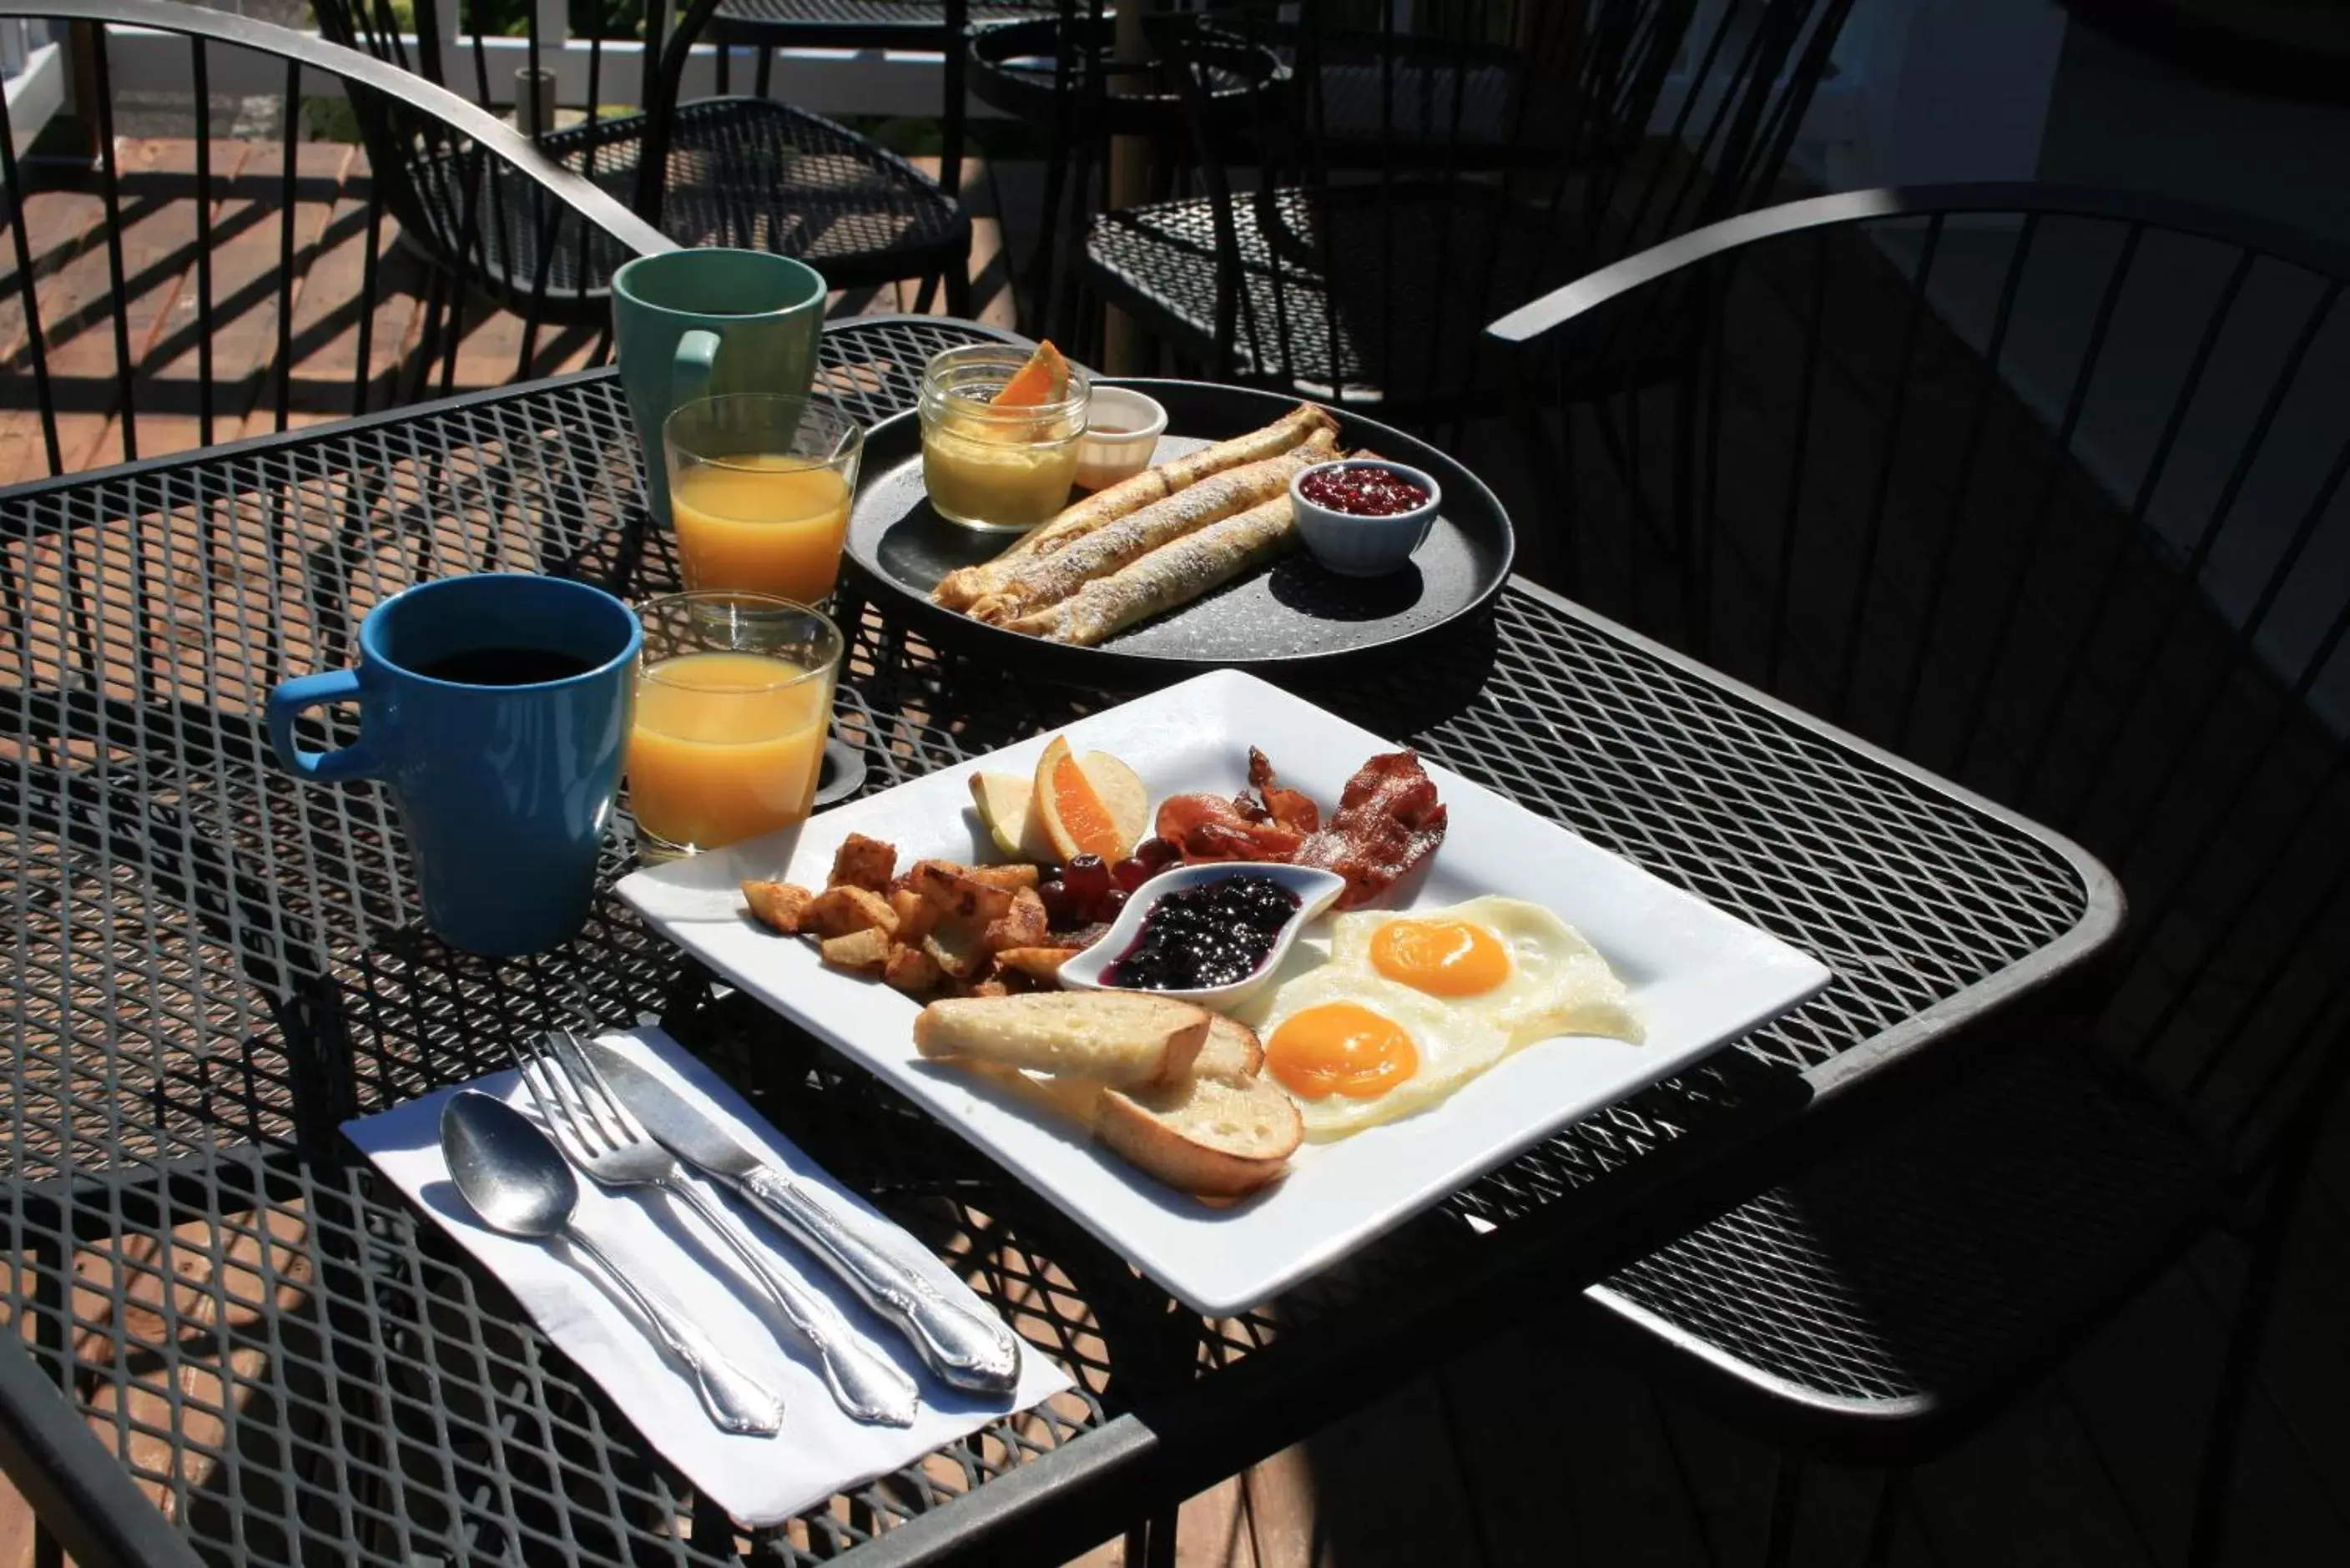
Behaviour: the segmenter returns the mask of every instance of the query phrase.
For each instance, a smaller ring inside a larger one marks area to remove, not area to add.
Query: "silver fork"
[[[738,1219],[685,1179],[680,1164],[610,1096],[584,1063],[574,1066],[557,1040],[542,1036],[526,1049],[509,1041],[508,1049],[529,1095],[567,1158],[599,1185],[608,1188],[656,1187],[683,1199],[715,1231],[816,1356],[836,1403],[859,1422],[903,1427],[911,1423],[919,1408],[918,1390],[911,1379],[858,1334],[830,1300],[773,1264],[757,1240]]]

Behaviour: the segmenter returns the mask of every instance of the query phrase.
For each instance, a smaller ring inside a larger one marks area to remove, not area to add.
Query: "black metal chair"
[[[671,243],[602,190],[549,161],[489,113],[398,67],[330,42],[232,15],[154,0],[0,0],[0,15],[77,25],[94,92],[96,164],[27,163],[0,137],[8,247],[0,259],[0,307],[11,315],[6,401],[36,411],[47,468],[55,473],[409,401],[450,386],[466,322],[452,276],[497,281],[494,301],[524,318],[515,376],[539,359],[539,330],[557,283],[547,265],[515,270],[500,234],[543,234],[567,223],[619,257],[669,248]],[[109,24],[153,28],[188,39],[191,77],[186,109],[193,171],[184,175],[122,169],[114,133]],[[267,57],[285,83],[272,133],[277,154],[238,170],[215,167],[218,148],[234,133],[217,123],[210,73],[226,54],[241,51]],[[365,179],[321,179],[299,157],[306,98],[341,89],[357,107],[370,171]],[[27,202],[58,185],[97,195],[104,223],[70,240],[36,239]],[[216,277],[227,256],[263,245],[276,228],[275,265],[252,276]],[[443,265],[415,268],[397,249],[400,238],[428,248]],[[443,184],[414,184],[385,170],[442,171]],[[484,222],[479,202],[493,192],[509,226]],[[186,269],[193,269],[193,298],[163,295]]]
[[[940,52],[942,65],[941,185],[949,195],[959,196],[967,127],[965,40],[974,28],[1052,16],[1055,0],[718,0],[702,31],[714,43],[758,47],[756,93],[764,96],[775,47],[870,48]]]
[[[1328,0],[1306,0],[1294,23],[1278,7],[1243,5],[1158,29],[1188,84],[1206,82],[1233,55],[1270,45],[1292,64],[1296,91],[1255,96],[1262,119],[1239,139],[1201,126],[1195,140],[1207,193],[1106,214],[1087,238],[1087,278],[1106,299],[1135,315],[1179,356],[1221,377],[1329,400],[1377,406],[1406,421],[1489,413],[1520,395],[1507,357],[1491,352],[1481,329],[1501,309],[1659,239],[1769,199],[1851,4],[1849,0],[1780,0],[1701,11],[1691,0],[1586,0],[1564,6],[1496,0],[1444,7],[1431,31],[1406,33],[1388,3],[1374,32],[1325,26]]]
[[[681,244],[764,248],[809,262],[836,290],[920,279],[924,306],[941,282],[955,313],[966,314],[970,223],[956,202],[909,162],[827,119],[760,96],[679,101],[686,64],[715,0],[696,0],[663,35],[660,6],[652,7],[641,57],[643,109],[608,116],[598,108],[601,84],[617,78],[619,63],[605,61],[605,37],[589,33],[586,118],[578,124],[538,130],[533,139],[546,154],[629,203]],[[483,224],[484,273],[465,276],[496,292],[533,286],[543,271],[548,308],[567,319],[602,322],[608,309],[609,275],[626,256],[578,224],[559,221],[550,231],[528,222],[500,180],[473,193],[441,161],[421,157],[402,171],[436,233],[471,222]],[[503,101],[514,89],[490,81],[485,54],[478,47],[448,58],[439,9],[465,0],[420,0],[411,17],[397,16],[383,0],[317,0],[317,19],[327,36],[444,85],[470,69],[482,101]],[[538,57],[534,21],[529,59]]]
[[[1048,322],[1060,340],[1083,353],[1089,343],[1088,325],[1078,319],[1083,235],[1095,216],[1110,205],[1113,138],[1138,142],[1156,194],[1176,194],[1191,164],[1190,147],[1195,123],[1224,134],[1256,119],[1244,102],[1251,95],[1284,88],[1288,67],[1268,48],[1227,47],[1199,88],[1201,105],[1187,104],[1180,61],[1146,46],[1139,57],[1122,57],[1107,0],[1058,0],[1054,16],[973,29],[967,50],[972,96],[1045,132],[1045,182],[1017,298],[1024,322],[1039,330]]]
[[[2350,511],[2341,493],[2350,446],[2339,390],[2350,370],[2350,253],[2273,224],[2144,195],[2005,184],[1859,192],[1749,213],[1647,250],[1513,313],[1492,330],[1575,388],[1632,343],[1680,337],[1688,374],[1567,408],[1554,427],[1549,568],[1585,601],[2080,840],[2122,878],[2132,919],[2092,988],[2002,1024],[1907,1115],[1888,1104],[1777,1187],[1715,1215],[1586,1293],[1600,1321],[1628,1329],[1659,1366],[1784,1443],[1769,1552],[1790,1558],[1804,1455],[1835,1457],[1888,1471],[1871,1549],[1890,1551],[1906,1467],[1950,1449],[2012,1401],[2206,1235],[2232,1234],[2245,1255],[2187,1559],[2214,1560],[2238,1427],[2294,1205],[2350,1064]],[[1815,1095],[1838,1093],[1833,1068],[1811,1075]]]

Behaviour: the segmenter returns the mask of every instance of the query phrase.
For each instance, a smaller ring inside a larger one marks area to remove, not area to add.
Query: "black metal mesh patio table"
[[[2111,933],[2118,902],[2102,869],[2061,841],[1522,584],[1469,636],[1384,677],[1298,684],[1302,694],[1403,741],[1823,958],[1838,978],[1798,1012],[1510,1163],[1340,1267],[1244,1319],[1207,1322],[1181,1309],[972,1148],[819,1044],[715,987],[608,895],[578,940],[520,961],[473,961],[421,936],[402,846],[377,786],[302,787],[270,762],[261,704],[278,680],[348,661],[365,609],[418,577],[491,567],[574,573],[634,594],[675,582],[667,540],[645,528],[633,441],[617,381],[601,370],[0,493],[1,893],[10,915],[6,1344],[0,1346],[0,1460],[80,1563],[1053,1563],[1290,1441],[1434,1355],[1607,1271],[1814,1118],[1811,1108],[1992,1005],[2043,987]],[[585,1013],[620,1023],[658,1015],[804,1147],[958,1265],[1080,1388],[755,1537],[705,1507],[586,1377],[339,1138],[340,1121],[500,1067],[505,1037]],[[836,722],[879,789],[1117,700],[1004,679],[927,649],[845,592],[856,642]],[[877,414],[907,405],[923,357],[971,329],[903,317],[827,340],[833,388]]]

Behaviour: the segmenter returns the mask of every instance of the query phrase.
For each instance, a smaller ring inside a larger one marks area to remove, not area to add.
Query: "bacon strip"
[[[1313,834],[1320,826],[1320,807],[1305,793],[1277,785],[1271,763],[1260,749],[1250,748],[1249,783],[1258,792],[1263,808],[1273,820],[1301,834]]]
[[[1308,836],[1292,857],[1293,863],[1336,870],[1349,884],[1336,904],[1339,909],[1354,909],[1378,898],[1434,854],[1445,833],[1449,815],[1414,752],[1407,750],[1371,757],[1348,782],[1328,826]]]
[[[1273,820],[1252,817],[1231,798],[1205,794],[1173,795],[1160,805],[1154,823],[1157,834],[1179,846],[1187,863],[1236,860],[1288,862],[1304,841],[1305,834]]]

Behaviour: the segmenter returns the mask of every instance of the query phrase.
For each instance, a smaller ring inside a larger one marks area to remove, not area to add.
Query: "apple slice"
[[[1080,767],[1115,824],[1120,846],[1118,859],[1130,856],[1151,827],[1149,791],[1134,770],[1117,755],[1103,751],[1086,753],[1078,759]]]
[[[975,808],[997,851],[1011,858],[1050,859],[1049,843],[1041,837],[1041,826],[1035,846],[1049,852],[1041,857],[1030,854],[1024,832],[1031,820],[1032,781],[1026,777],[1000,774],[981,773],[972,774],[969,781]]]

